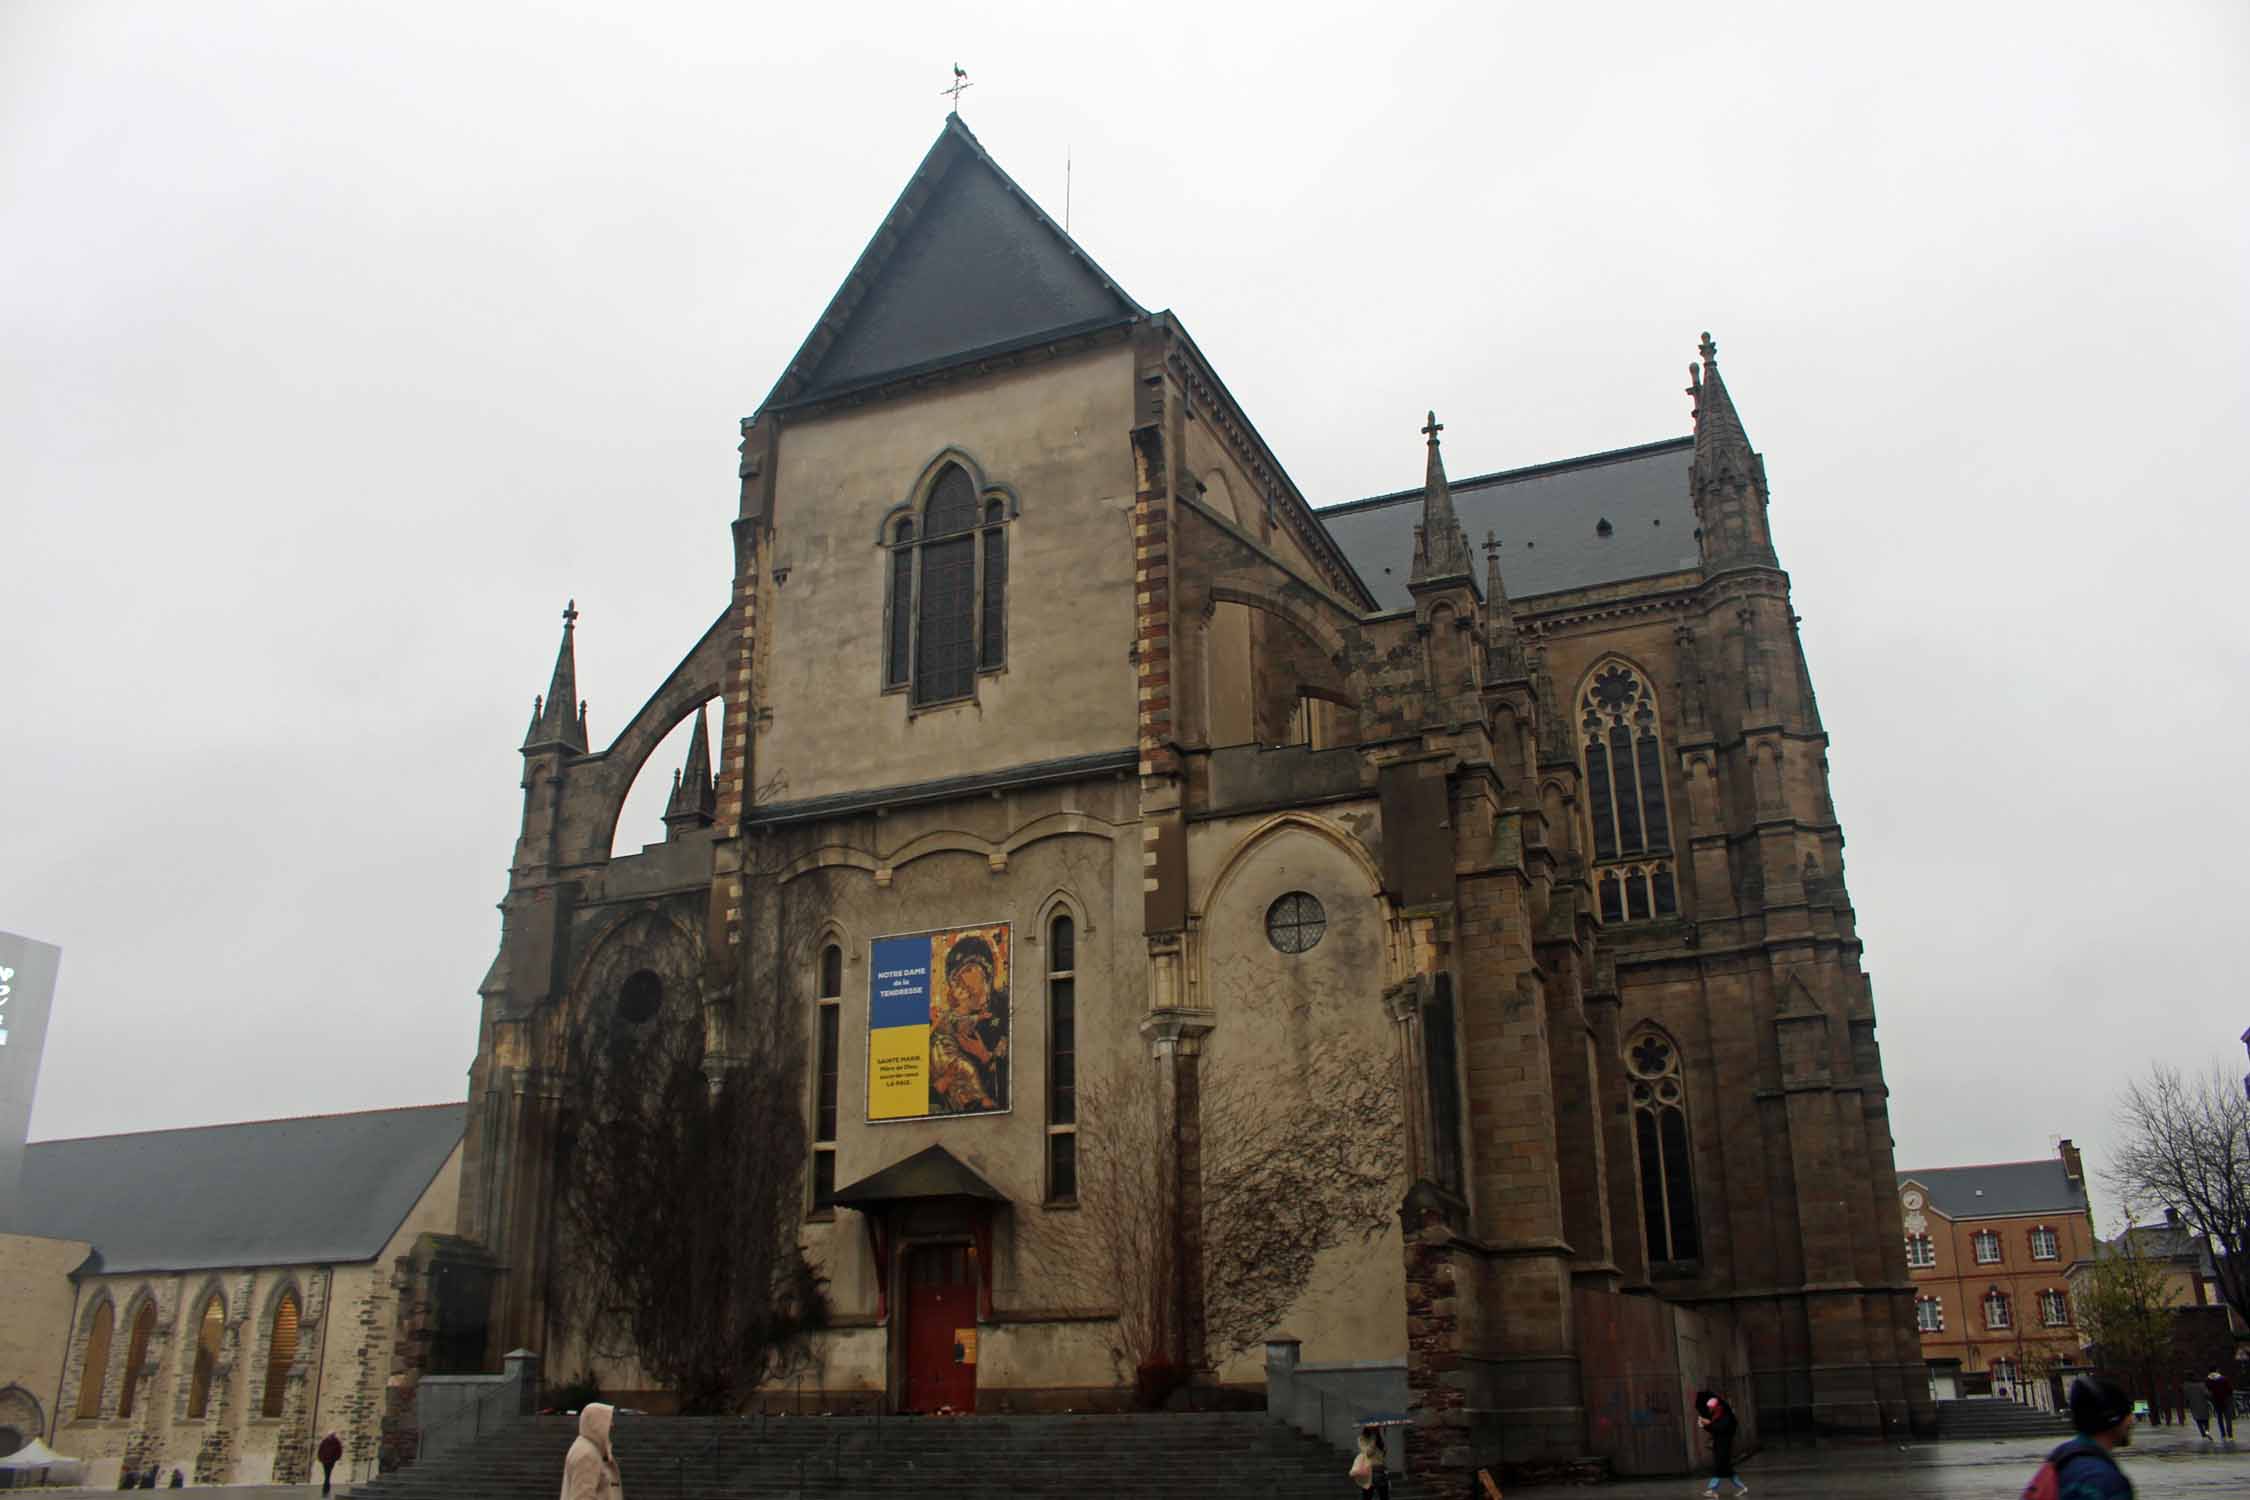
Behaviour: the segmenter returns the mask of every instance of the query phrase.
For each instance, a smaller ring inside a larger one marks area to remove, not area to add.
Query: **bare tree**
[[[1338,1038],[1313,1049],[1299,1089],[1235,1074],[1204,1082],[1199,1092],[1204,1326],[1210,1354],[1230,1356],[1261,1343],[1312,1285],[1319,1257],[1331,1249],[1380,1237],[1392,1223],[1403,1186],[1404,1148],[1397,1062],[1386,1053],[1373,1061]],[[1116,1298],[1120,1323],[1112,1354],[1123,1378],[1172,1364],[1182,1344],[1180,1186],[1181,1144],[1174,1140],[1158,1066],[1150,1063],[1088,1078],[1078,1088],[1080,1212],[1064,1233],[1030,1226],[1023,1253],[1045,1279],[1084,1295]]]
[[[2170,1363],[2175,1325],[2174,1294],[2161,1263],[2140,1255],[2130,1228],[2114,1248],[2097,1247],[2095,1259],[2077,1292],[2079,1326],[2096,1349],[2097,1363],[2137,1381],[2154,1406],[2160,1386],[2160,1371]]]
[[[572,1037],[567,1075],[582,1093],[564,1144],[560,1221],[564,1237],[559,1280],[566,1315],[604,1358],[632,1357],[691,1413],[730,1412],[765,1381],[790,1373],[809,1355],[810,1334],[827,1320],[826,1282],[799,1246],[806,1129],[783,1037],[736,1057],[707,1056],[702,1016],[674,1001],[638,1022],[622,1012],[589,1020]]]
[[[2153,1219],[2172,1208],[2201,1247],[2217,1247],[2216,1269],[2222,1298],[2238,1317],[2250,1323],[2250,1104],[2238,1083],[2216,1064],[2205,1073],[2192,1078],[2161,1064],[2127,1087],[2119,1103],[2120,1139],[2108,1177],[2129,1214]]]

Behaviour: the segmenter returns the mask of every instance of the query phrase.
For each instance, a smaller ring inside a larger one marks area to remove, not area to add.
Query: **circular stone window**
[[[1314,895],[1299,891],[1285,894],[1273,903],[1266,914],[1266,931],[1270,942],[1277,951],[1287,954],[1300,954],[1308,951],[1318,944],[1325,932],[1326,918],[1322,905]]]
[[[654,972],[645,969],[636,972],[626,980],[620,991],[617,1008],[620,1019],[636,1025],[644,1024],[654,1019],[660,1010],[663,998],[663,982]]]

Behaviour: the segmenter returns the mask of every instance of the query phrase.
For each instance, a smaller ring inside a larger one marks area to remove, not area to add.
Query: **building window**
[[[909,688],[916,706],[954,701],[972,695],[976,673],[1000,668],[1005,662],[1008,506],[998,495],[979,499],[974,480],[961,465],[948,463],[931,486],[919,519],[909,515],[894,522],[885,544],[890,548],[884,681],[887,688]]]
[[[1465,1186],[1462,1116],[1458,1069],[1458,1043],[1456,1013],[1449,972],[1435,974],[1430,995],[1422,1009],[1421,1022],[1432,1124],[1431,1139],[1433,1175],[1441,1185],[1459,1194]]]
[[[1983,1304],[1987,1329],[2004,1329],[2012,1327],[2011,1301],[2007,1294],[1995,1289],[1986,1294]]]
[[[225,1317],[224,1305],[218,1294],[213,1293],[205,1303],[197,1325],[188,1411],[189,1419],[202,1419],[207,1416],[212,1385],[223,1338]]]
[[[1934,1243],[1928,1234],[1908,1234],[1906,1238],[1906,1259],[1910,1268],[1930,1268],[1935,1266]]]
[[[1917,1324],[1919,1331],[1926,1333],[1942,1332],[1944,1327],[1941,1301],[1934,1297],[1917,1298],[1916,1309]]]
[[[2058,1289],[2045,1289],[2039,1293],[2042,1322],[2044,1326],[2052,1327],[2065,1326],[2069,1321],[2066,1293]]]
[[[1666,856],[1672,848],[1664,776],[1661,731],[1654,694],[1636,670],[1614,659],[1595,669],[1580,699],[1581,743],[1600,912],[1604,922],[1641,921],[1678,915],[1674,866]]]
[[[2034,1260],[2055,1260],[2059,1258],[2059,1246],[2058,1237],[2053,1229],[2043,1226],[2032,1229],[2030,1239],[2031,1253]]]
[[[119,1402],[118,1414],[121,1419],[131,1417],[134,1411],[139,1383],[146,1368],[149,1348],[155,1329],[156,1313],[154,1301],[143,1299],[133,1321]]]
[[[101,1411],[113,1333],[114,1307],[105,1299],[96,1309],[89,1327],[76,1411],[77,1419],[97,1419]]]
[[[284,1291],[276,1307],[266,1369],[261,1415],[268,1418],[277,1418],[283,1415],[288,1378],[296,1358],[299,1334],[300,1310],[294,1291]]]
[[[1270,905],[1266,919],[1267,936],[1273,947],[1284,954],[1298,954],[1308,951],[1319,943],[1325,931],[1325,911],[1317,898],[1308,893],[1299,891],[1285,894]]]
[[[1075,930],[1071,916],[1058,913],[1050,924],[1047,949],[1048,1033],[1047,1200],[1058,1204],[1077,1201],[1075,1022]]]
[[[1699,1258],[1699,1235],[1693,1195],[1683,1077],[1677,1052],[1666,1038],[1653,1031],[1643,1031],[1628,1044],[1626,1054],[1640,1178],[1645,1240],[1651,1264],[1690,1262]]]
[[[1975,1258],[1979,1264],[1995,1264],[2001,1261],[2001,1240],[1997,1232],[1989,1231],[1978,1231],[1973,1238]]]
[[[824,1215],[832,1213],[835,1188],[835,1158],[838,1118],[840,1029],[843,959],[841,946],[830,942],[821,952],[816,1001],[816,1056],[813,1143],[811,1163],[813,1213]]]
[[[1992,1362],[1991,1373],[1996,1384],[2005,1387],[2014,1386],[2017,1378],[2015,1361],[2010,1358],[2000,1358]]]

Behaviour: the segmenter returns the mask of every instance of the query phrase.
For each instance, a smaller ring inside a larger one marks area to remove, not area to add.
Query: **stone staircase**
[[[624,1484],[632,1500],[703,1500],[754,1495],[764,1500],[819,1496],[848,1500],[890,1500],[907,1496],[1007,1497],[1011,1500],[1089,1500],[1123,1491],[1144,1494],[1216,1493],[1248,1500],[1332,1500],[1354,1493],[1346,1474],[1350,1457],[1256,1412],[1192,1414],[839,1418],[771,1417],[707,1418],[620,1416],[612,1436]],[[474,1445],[406,1468],[354,1491],[355,1500],[554,1500],[576,1417],[538,1417],[490,1434]],[[1414,1494],[1406,1475],[1397,1475],[1392,1490],[1402,1500]]]
[[[1975,1440],[2032,1437],[2052,1437],[2058,1442],[2071,1434],[2070,1424],[2065,1417],[2000,1397],[1971,1397],[1937,1402],[1938,1436],[1941,1440]]]

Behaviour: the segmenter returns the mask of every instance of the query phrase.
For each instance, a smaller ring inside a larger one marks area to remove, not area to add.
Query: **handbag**
[[[1354,1459],[1349,1471],[1349,1477],[1364,1490],[1372,1486],[1373,1467],[1370,1456],[1363,1452]]]

